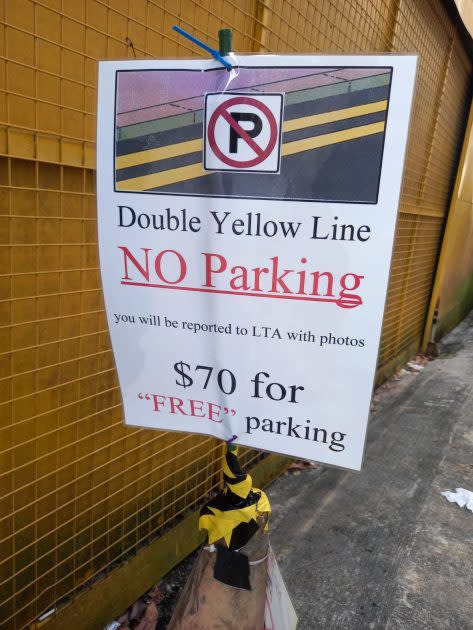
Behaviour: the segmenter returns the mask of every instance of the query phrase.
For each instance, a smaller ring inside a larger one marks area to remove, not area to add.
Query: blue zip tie
[[[188,33],[181,28],[177,26],[173,26],[171,29],[182,35],[201,48],[212,55],[215,59],[221,63],[227,70],[231,70],[233,68],[232,64],[225,60],[218,50],[212,48],[192,35]]]

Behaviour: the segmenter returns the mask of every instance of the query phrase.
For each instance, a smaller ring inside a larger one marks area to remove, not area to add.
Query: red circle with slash
[[[239,96],[230,99],[218,106],[213,113],[209,121],[208,128],[208,141],[211,148],[215,155],[225,164],[238,168],[249,168],[257,165],[266,160],[274,149],[277,142],[278,134],[278,129],[276,120],[271,110],[263,103],[254,98],[243,96]],[[231,116],[227,109],[234,105],[249,105],[259,110],[266,118],[270,127],[270,138],[268,144],[265,148],[260,147]],[[220,117],[223,117],[226,121],[235,131],[250,147],[258,155],[251,160],[239,161],[229,157],[221,151],[216,142],[215,135],[215,125]]]

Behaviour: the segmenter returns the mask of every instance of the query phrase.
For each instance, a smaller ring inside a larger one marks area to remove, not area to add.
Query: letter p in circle
[[[280,168],[281,152],[281,138],[283,103],[283,94],[247,94],[225,93],[206,94],[205,105],[204,134],[204,169],[210,171],[256,172],[278,173]]]

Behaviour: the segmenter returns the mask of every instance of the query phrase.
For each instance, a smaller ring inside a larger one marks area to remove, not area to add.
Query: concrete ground
[[[370,421],[364,465],[361,474],[329,469],[317,469],[282,477],[268,489],[272,507],[271,540],[299,619],[299,630],[354,630],[358,629],[393,630],[473,630],[473,513],[447,502],[440,491],[462,487],[473,491],[473,314],[443,340],[438,359],[430,363],[418,374],[408,373],[384,393]]]

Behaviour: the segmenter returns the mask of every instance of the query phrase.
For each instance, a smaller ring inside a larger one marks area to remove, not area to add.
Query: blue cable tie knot
[[[174,25],[171,29],[182,35],[210,54],[218,61],[228,70],[231,70],[233,67],[231,63],[225,60],[218,50],[214,49],[192,35],[188,33],[178,26]]]

